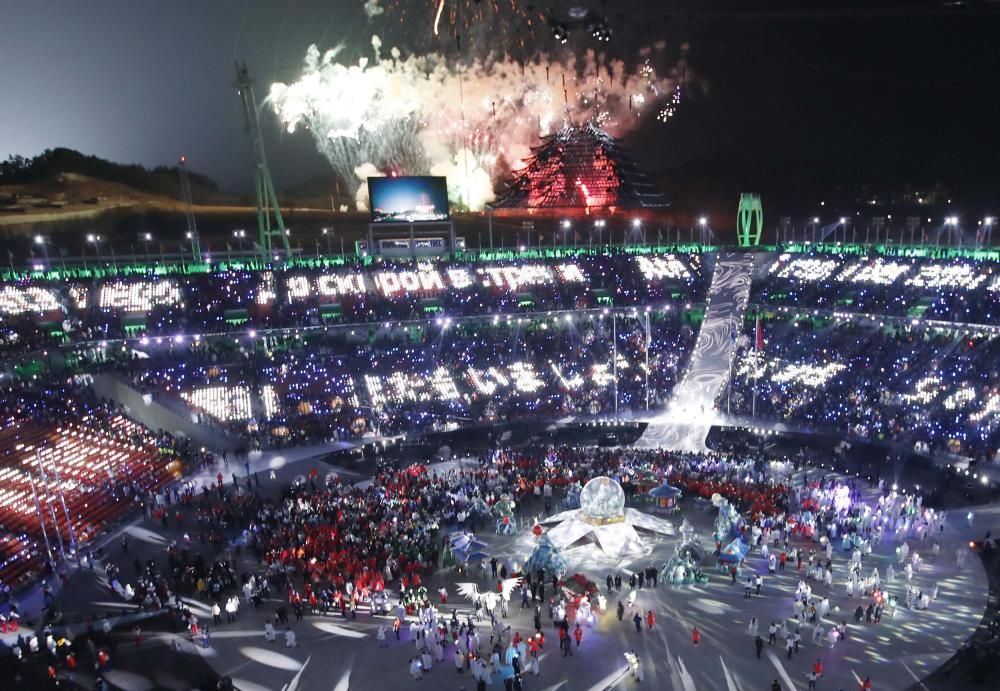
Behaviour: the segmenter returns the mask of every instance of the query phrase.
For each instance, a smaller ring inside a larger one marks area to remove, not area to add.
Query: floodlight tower
[[[287,257],[291,257],[291,248],[268,167],[260,129],[257,106],[253,90],[253,82],[250,77],[245,63],[237,63],[236,68],[236,77],[233,83],[241,97],[246,123],[246,129],[253,151],[257,217],[261,250],[270,258],[273,251],[274,237],[279,237]]]
[[[186,166],[186,156],[181,156],[178,162],[178,166],[182,195],[185,206],[185,211],[187,226],[187,238],[190,242],[192,254],[195,262],[201,261],[200,239],[193,210],[193,202],[188,173]]]

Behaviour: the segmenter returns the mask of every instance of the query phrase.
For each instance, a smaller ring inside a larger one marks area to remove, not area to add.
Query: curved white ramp
[[[718,419],[714,407],[715,401],[728,382],[738,334],[748,302],[752,271],[754,266],[754,254],[729,252],[718,255],[708,296],[708,307],[685,375],[676,388],[665,413],[651,420],[646,431],[635,444],[640,447],[696,452],[706,450],[705,441],[710,428]]]

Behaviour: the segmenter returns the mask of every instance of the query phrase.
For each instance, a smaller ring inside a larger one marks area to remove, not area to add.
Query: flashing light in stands
[[[913,393],[904,394],[900,397],[905,402],[925,405],[929,403],[939,396],[941,391],[943,382],[939,377],[931,375],[923,378],[916,383]]]
[[[820,388],[836,375],[846,369],[845,365],[835,362],[829,362],[823,365],[803,364],[787,364],[784,369],[773,371],[771,377],[772,381],[779,384],[789,382],[796,383],[809,388]]]
[[[910,271],[912,266],[908,263],[889,260],[879,257],[869,263],[859,261],[849,265],[837,276],[837,280],[841,282],[871,284],[885,286],[893,284],[901,277]]]
[[[917,275],[907,280],[906,285],[918,287],[974,290],[987,279],[987,274],[980,272],[977,268],[967,264],[928,264],[920,267]]]
[[[770,273],[776,273],[778,278],[789,279],[804,282],[814,282],[829,278],[838,267],[840,262],[836,259],[829,259],[794,257],[788,254],[784,254],[771,266]]]
[[[954,410],[965,407],[976,400],[976,391],[973,387],[965,386],[955,391],[945,398],[943,404],[947,410]]]
[[[647,281],[668,279],[679,280],[687,280],[691,278],[691,274],[682,262],[672,255],[647,257],[640,255],[635,258],[641,272]]]
[[[21,288],[7,285],[0,289],[0,313],[14,315],[31,312],[40,313],[55,311],[60,309],[60,303],[54,291],[36,287]]]
[[[191,392],[182,392],[181,396],[194,408],[202,410],[209,415],[223,422],[248,420],[252,417],[250,393],[247,387],[243,386],[228,387],[224,386],[213,386],[197,389]]]
[[[117,309],[129,313],[149,312],[154,306],[175,305],[181,303],[181,291],[174,280],[160,280],[158,281],[138,281],[127,283],[123,281],[115,281],[108,283],[101,287],[99,299],[99,307],[106,309]]]

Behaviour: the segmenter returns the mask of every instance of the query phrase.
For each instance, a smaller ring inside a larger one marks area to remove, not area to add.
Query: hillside
[[[148,169],[142,166],[119,164],[69,149],[56,148],[30,159],[12,155],[5,161],[0,161],[0,226],[15,226],[91,219],[111,210],[129,208],[139,212],[158,211],[183,213],[178,168],[164,166]],[[229,195],[221,192],[216,182],[207,176],[189,170],[192,196],[198,214],[224,214],[253,210],[253,199],[248,195]],[[329,200],[317,194],[317,199],[325,202],[321,208],[329,209]]]
[[[180,198],[178,167],[161,166],[151,169],[135,164],[120,164],[66,148],[50,149],[31,159],[19,156],[10,156],[6,161],[0,162],[0,185],[32,185],[49,183],[66,174],[70,174],[125,185],[139,192],[171,198]],[[188,174],[195,203],[202,199],[209,200],[213,196],[219,195],[219,188],[216,182],[210,178],[189,169]]]

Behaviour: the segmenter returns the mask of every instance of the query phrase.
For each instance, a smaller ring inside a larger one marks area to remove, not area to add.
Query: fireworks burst
[[[364,178],[388,172],[447,175],[451,199],[458,206],[476,210],[493,199],[494,184],[511,170],[519,169],[539,139],[566,125],[594,124],[618,137],[634,127],[645,113],[654,111],[666,93],[675,95],[667,108],[675,108],[679,94],[677,80],[659,75],[647,58],[636,71],[629,71],[622,61],[605,59],[591,51],[559,62],[543,57],[522,63],[508,58],[460,66],[436,53],[403,57],[396,47],[383,56],[379,37],[373,37],[374,59],[362,58],[352,65],[339,62],[340,48],[321,53],[315,45],[307,51],[302,75],[295,83],[272,83],[267,101],[286,131],[308,128],[322,153],[341,177],[359,187],[358,207],[366,205]]]
[[[402,27],[410,44],[419,43],[420,36],[454,39],[459,48],[463,45],[487,45],[495,48],[524,48],[530,44],[533,28],[544,24],[541,10],[514,0],[424,0],[420,3],[409,0],[364,0],[363,8],[369,20],[380,19],[380,31],[393,32]],[[426,35],[420,27],[427,27]]]
[[[661,109],[657,115],[657,121],[665,123],[675,115],[680,104],[683,85],[679,81],[675,86],[671,95],[665,106]]]

